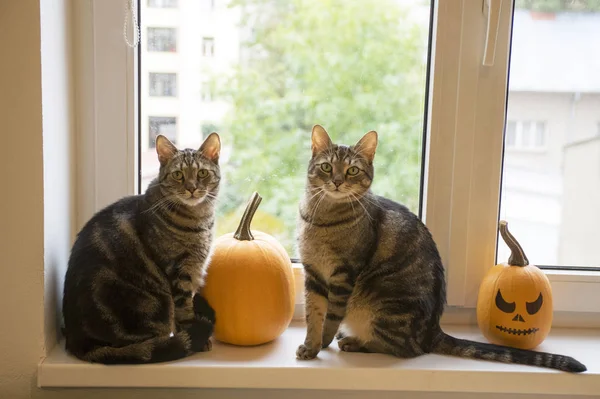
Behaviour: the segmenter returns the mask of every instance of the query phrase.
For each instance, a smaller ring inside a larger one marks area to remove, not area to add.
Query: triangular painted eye
[[[505,301],[500,292],[500,290],[498,290],[495,300],[496,306],[502,311],[506,313],[512,313],[516,310],[516,306],[515,302],[509,303]]]
[[[531,315],[537,313],[540,309],[543,303],[543,297],[541,293],[540,293],[537,299],[533,302],[526,302],[526,306],[527,312]]]

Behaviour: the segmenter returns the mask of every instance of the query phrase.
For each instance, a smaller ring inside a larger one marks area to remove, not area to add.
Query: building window
[[[165,8],[174,8],[178,7],[178,0],[148,0],[148,7]]]
[[[213,37],[204,37],[202,40],[202,52],[203,56],[207,57],[211,57],[214,56],[215,48],[215,41]]]
[[[215,7],[215,0],[201,0],[201,5],[203,10],[208,11],[213,11]]]
[[[547,135],[546,122],[542,121],[508,121],[506,126],[505,143],[507,149],[526,150],[537,151],[544,150],[546,146]]]
[[[177,96],[177,75],[174,73],[149,73],[149,92],[150,96],[156,96],[173,97]]]
[[[148,28],[147,35],[148,51],[165,52],[173,52],[177,51],[177,30],[174,28]]]
[[[204,102],[211,102],[213,99],[212,85],[208,82],[204,82],[202,83],[201,92],[201,100]]]
[[[169,117],[149,116],[149,120],[148,137],[149,148],[155,148],[155,142],[156,138],[159,134],[163,135],[169,139],[172,143],[177,144],[177,121],[175,117]]]

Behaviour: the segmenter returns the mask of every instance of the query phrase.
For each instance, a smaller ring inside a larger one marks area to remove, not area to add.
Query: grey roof
[[[600,13],[561,12],[556,14],[554,20],[533,19],[531,13],[525,10],[515,10],[510,75],[510,91],[560,92],[600,92]]]

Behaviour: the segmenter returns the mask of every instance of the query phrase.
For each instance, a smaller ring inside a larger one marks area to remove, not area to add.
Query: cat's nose
[[[341,180],[334,180],[333,182],[336,187],[336,188],[343,184],[343,180],[339,181]]]
[[[186,190],[192,193],[196,190],[197,187],[195,183],[193,182],[186,182],[184,186]]]

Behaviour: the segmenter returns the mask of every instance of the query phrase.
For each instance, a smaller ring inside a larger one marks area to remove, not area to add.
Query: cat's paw
[[[191,343],[191,347],[192,351],[197,352],[201,352],[206,350],[204,349],[208,346],[212,347],[212,343],[210,343],[210,338],[214,331],[214,325],[211,321],[204,317],[200,317],[195,320],[187,326],[186,325],[186,330],[190,337]]]
[[[303,360],[307,360],[314,359],[317,355],[319,353],[319,349],[306,346],[307,345],[303,344],[298,347],[296,354],[297,359]]]
[[[214,309],[210,305],[206,299],[199,294],[196,294],[193,299],[193,307],[196,318],[201,317],[205,317],[214,324],[216,323],[216,315]]]
[[[354,337],[345,337],[338,341],[338,345],[340,350],[346,352],[364,352],[365,350],[363,346],[360,341]]]
[[[212,350],[213,344],[211,339],[209,339],[206,343],[201,352],[208,352]]]

